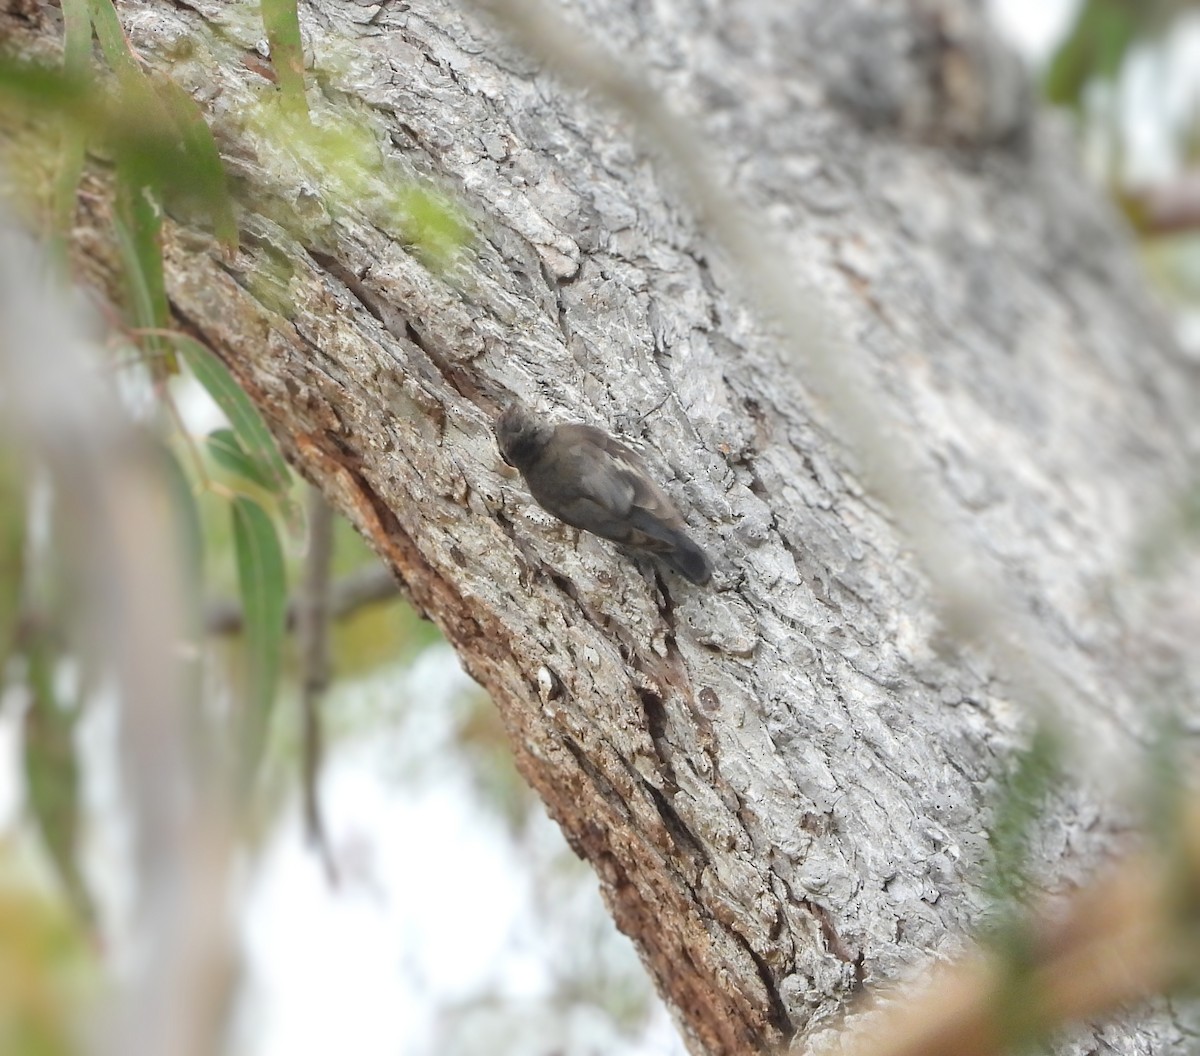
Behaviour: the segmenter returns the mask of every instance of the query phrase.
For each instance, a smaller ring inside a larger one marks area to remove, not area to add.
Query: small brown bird
[[[513,403],[496,420],[495,433],[502,458],[521,473],[535,500],[547,511],[568,524],[629,547],[653,553],[691,582],[701,586],[709,581],[713,567],[704,551],[686,534],[683,519],[662,489],[653,481],[643,460],[631,449],[599,429],[584,424],[552,425],[519,404]]]

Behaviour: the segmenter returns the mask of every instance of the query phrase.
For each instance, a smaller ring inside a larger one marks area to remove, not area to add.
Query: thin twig
[[[322,751],[321,701],[328,686],[330,675],[330,582],[332,563],[334,512],[319,491],[310,488],[308,499],[309,546],[299,595],[294,602],[297,641],[301,672],[302,746],[302,796],[306,835],[320,857],[331,885],[337,882],[337,869],[328,840],[318,793],[318,785]]]
[[[1161,237],[1188,233],[1200,228],[1200,171],[1192,170],[1164,183],[1125,191],[1119,195],[1140,231],[1148,235]]]
[[[333,582],[329,590],[329,618],[334,621],[354,616],[363,608],[393,599],[399,594],[399,588],[394,575],[383,565],[373,565]],[[228,636],[240,633],[243,625],[243,614],[241,604],[231,598],[210,602],[206,609],[205,620],[206,633],[213,636]],[[293,631],[297,626],[299,599],[294,597],[289,603],[286,614],[286,627]]]

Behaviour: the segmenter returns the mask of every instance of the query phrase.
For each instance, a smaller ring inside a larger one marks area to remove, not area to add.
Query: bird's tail
[[[662,558],[677,572],[695,585],[705,585],[711,577],[713,569],[712,563],[704,551],[692,539],[679,530],[674,535],[672,549],[661,554]]]

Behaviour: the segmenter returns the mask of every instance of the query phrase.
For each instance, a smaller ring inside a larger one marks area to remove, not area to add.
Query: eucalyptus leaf
[[[15,644],[24,584],[24,563],[27,516],[24,484],[13,453],[9,447],[0,447],[0,689],[3,689],[3,679],[8,658]]]
[[[296,0],[261,0],[261,12],[269,43],[271,60],[285,105],[297,113],[307,113],[307,103],[305,95],[304,68],[302,39],[299,25]]]
[[[239,749],[242,762],[240,777],[248,788],[261,758],[278,687],[285,626],[287,592],[284,559],[274,522],[261,505],[249,498],[237,497],[232,502],[233,531],[244,632],[246,675]]]
[[[242,447],[232,429],[220,428],[211,432],[206,439],[206,447],[216,463],[228,471],[258,487],[268,491],[272,490],[272,481],[261,464],[250,457]]]
[[[68,123],[63,129],[58,172],[54,181],[52,214],[53,218],[53,253],[60,271],[66,274],[68,253],[67,243],[86,155],[87,131],[81,122]],[[65,75],[76,83],[90,84],[90,70],[92,26],[87,0],[62,0],[62,13],[64,24],[63,66]]]
[[[179,142],[178,166],[160,175],[158,182],[168,200],[183,199],[188,206],[198,209],[213,225],[216,235],[228,251],[236,250],[238,242],[238,231],[224,168],[211,131],[198,104],[184,89],[171,79],[160,75],[154,78],[153,85],[167,110]]]
[[[137,327],[151,331],[161,330],[167,325],[168,313],[160,238],[161,216],[156,206],[149,198],[145,187],[125,165],[118,163],[116,206],[114,214],[114,227],[125,280],[128,304],[127,309]],[[166,347],[160,337],[147,338],[147,344],[152,351],[160,352]],[[167,373],[174,373],[178,368],[173,358],[167,363]]]
[[[140,77],[140,71],[112,0],[88,0],[91,19],[104,57],[110,68],[121,77]]]
[[[290,473],[274,439],[254,405],[232,377],[224,364],[208,348],[186,335],[173,335],[171,339],[192,373],[221,409],[228,420],[242,452],[255,465],[254,474],[247,477],[278,497],[284,497],[291,484]]]
[[[78,705],[64,702],[56,692],[54,675],[58,660],[43,636],[33,643],[27,654],[30,701],[24,715],[23,758],[27,797],[32,816],[52,864],[71,902],[84,920],[90,921],[93,911],[92,901],[79,860],[79,839],[81,815],[81,780],[75,741],[75,729],[81,713]]]

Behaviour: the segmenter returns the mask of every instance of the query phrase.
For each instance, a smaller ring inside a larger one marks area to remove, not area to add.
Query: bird
[[[630,448],[601,429],[584,424],[553,424],[518,402],[510,403],[498,417],[493,427],[502,459],[520,472],[533,498],[541,507],[561,521],[627,547],[655,555],[691,583],[701,586],[709,582],[714,568],[706,552],[687,535],[683,518],[663,490],[656,484],[642,458]]]

